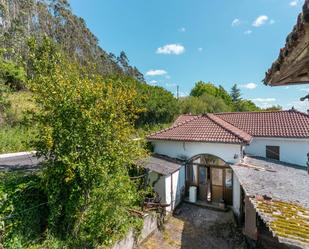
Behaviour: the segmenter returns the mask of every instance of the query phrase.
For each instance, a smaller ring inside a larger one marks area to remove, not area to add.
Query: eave
[[[271,67],[266,73],[265,79],[263,80],[264,84],[271,86],[280,86],[298,84],[309,84],[309,0],[306,0],[303,8],[303,12],[299,15],[297,23],[294,27],[292,32],[287,36],[285,47],[280,50],[279,56],[277,60],[273,63]]]

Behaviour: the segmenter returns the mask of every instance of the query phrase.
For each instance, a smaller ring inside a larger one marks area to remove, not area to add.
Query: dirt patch
[[[188,204],[182,204],[177,215],[171,216],[165,226],[165,231],[157,232],[152,236],[143,244],[138,249],[202,249],[246,249],[244,238],[234,222],[234,220],[232,212],[220,212],[207,209]]]

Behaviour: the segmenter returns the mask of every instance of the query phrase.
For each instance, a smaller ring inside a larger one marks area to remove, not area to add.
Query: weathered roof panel
[[[157,155],[155,154],[141,161],[140,164],[145,168],[160,174],[165,175],[169,175],[175,172],[180,169],[183,164],[183,162],[179,160],[170,158],[163,156]]]
[[[243,162],[231,166],[246,194],[255,207],[256,211],[270,229],[274,236],[278,237],[279,241],[287,244],[300,246],[302,248],[309,248],[309,193],[308,188],[309,176],[305,167],[298,167],[295,165],[272,161],[260,158],[249,157],[245,157]]]

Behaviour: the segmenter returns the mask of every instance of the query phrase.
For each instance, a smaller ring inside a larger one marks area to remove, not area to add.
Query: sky
[[[262,80],[271,64],[278,56],[280,48],[284,46],[287,35],[291,32],[303,5],[303,0],[158,0],[70,0],[73,12],[84,19],[90,29],[99,40],[100,47],[119,56],[120,51],[125,51],[132,65],[136,66],[144,75],[148,84],[161,86],[174,93],[178,84],[181,96],[189,95],[196,82],[201,80],[223,86],[228,92],[233,84],[238,84],[242,93],[242,97],[251,100],[261,107],[266,107],[279,104],[285,109],[289,109],[293,106],[298,109],[304,111],[309,108],[308,102],[299,102],[299,98],[309,93],[309,85],[303,85],[284,87],[271,87],[263,85]]]

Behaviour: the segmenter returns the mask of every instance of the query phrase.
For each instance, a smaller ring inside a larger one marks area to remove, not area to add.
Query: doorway
[[[206,154],[207,155],[200,155],[195,157],[190,160],[186,167],[186,188],[187,194],[190,186],[197,186],[197,197],[199,201],[207,202],[212,203],[219,203],[223,202],[227,205],[232,205],[233,199],[232,186],[232,169],[221,159],[215,156]]]

